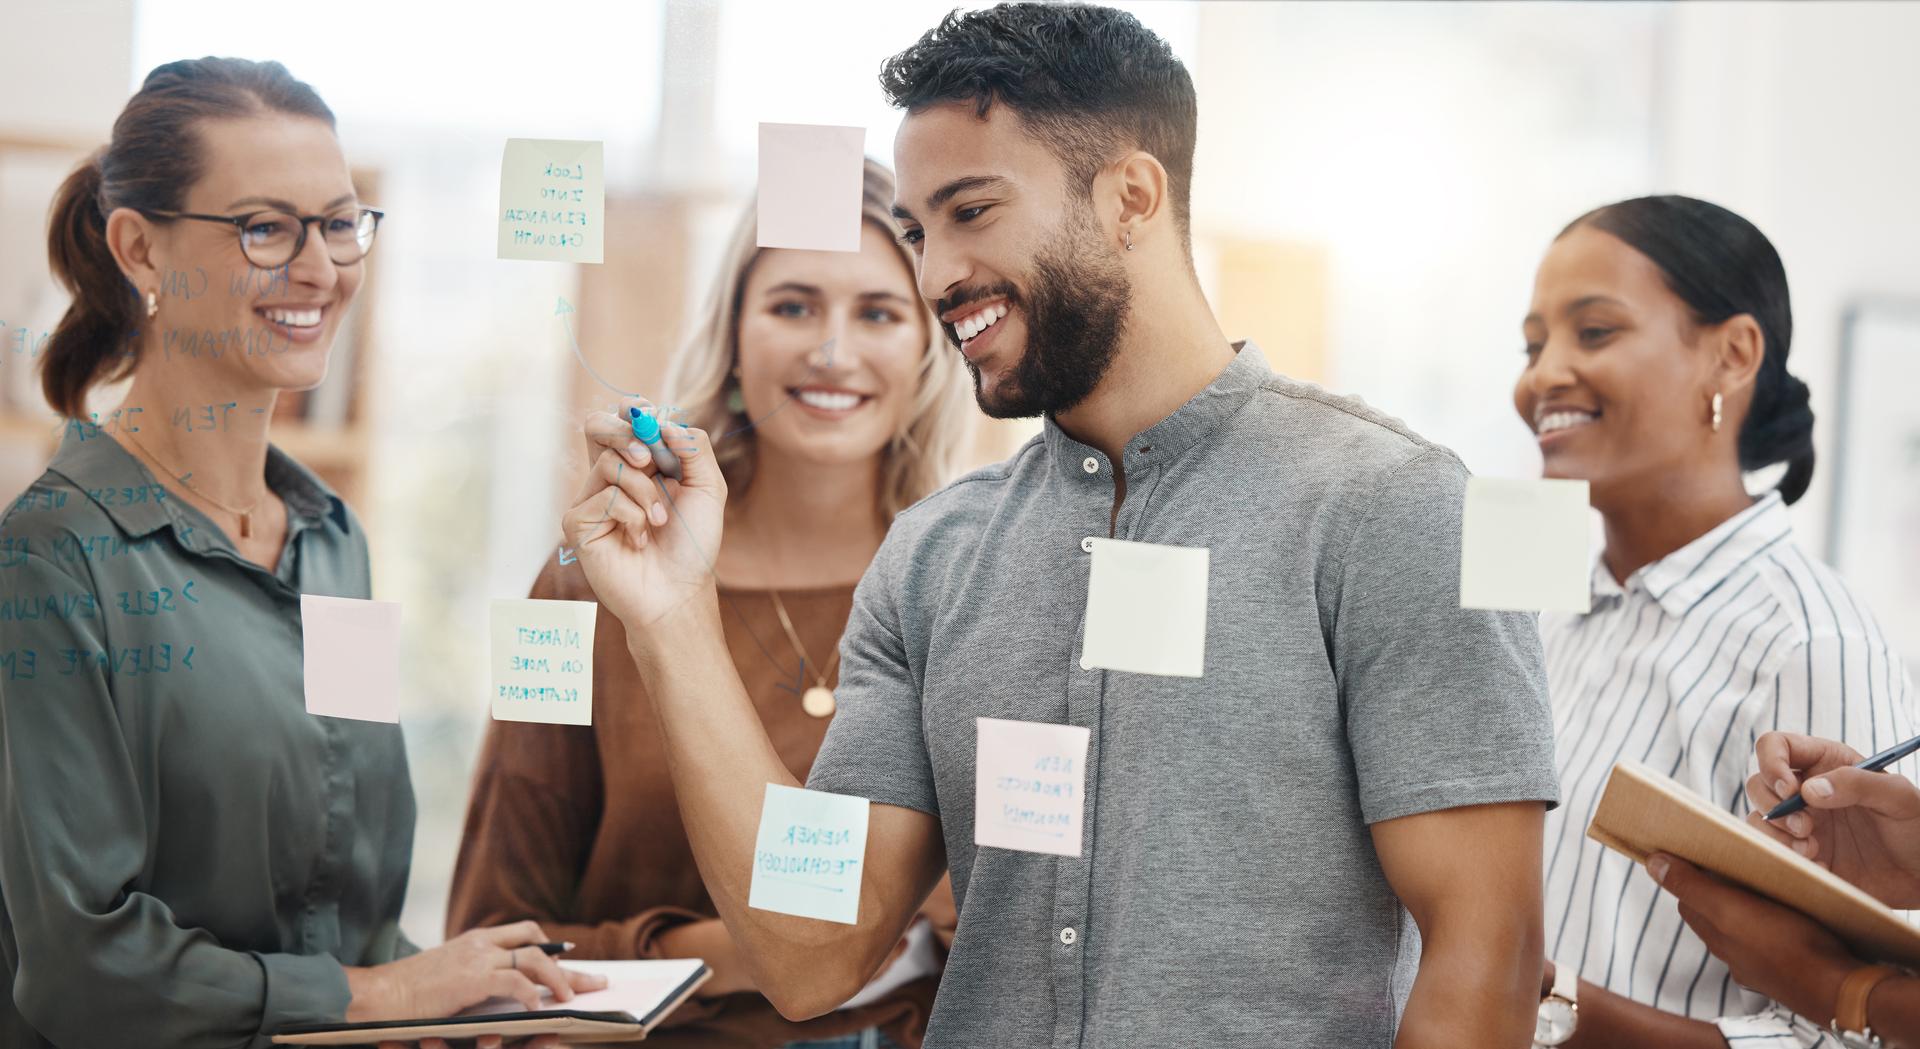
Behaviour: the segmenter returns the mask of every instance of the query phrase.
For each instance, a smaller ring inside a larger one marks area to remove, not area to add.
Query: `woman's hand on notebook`
[[[1791,733],[1771,732],[1759,737],[1756,748],[1760,771],[1748,780],[1747,790],[1753,809],[1748,822],[1890,906],[1905,909],[1920,907],[1920,788],[1901,775],[1853,768],[1863,757],[1844,743]],[[1761,815],[1798,791],[1808,807],[1773,823]]]
[[[605,988],[605,977],[565,970],[537,947],[547,941],[537,922],[525,921],[509,925],[470,930],[437,947],[385,965],[346,969],[351,996],[345,1020],[354,1022],[443,1018],[492,997],[514,999],[530,1011],[565,1003],[577,993]],[[542,988],[552,991],[552,1005],[542,1001]]]

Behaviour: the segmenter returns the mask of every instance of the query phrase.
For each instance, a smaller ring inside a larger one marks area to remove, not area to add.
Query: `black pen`
[[[1853,767],[1869,771],[1879,772],[1900,759],[1920,750],[1920,735],[1879,753],[1858,763]],[[1768,822],[1799,811],[1806,807],[1806,802],[1800,792],[1773,807],[1764,817]]]
[[[575,948],[575,944],[571,942],[546,942],[534,946],[548,956],[555,956],[569,952]]]

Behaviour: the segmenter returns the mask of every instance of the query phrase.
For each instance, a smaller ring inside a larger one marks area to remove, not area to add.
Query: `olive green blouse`
[[[265,479],[288,507],[289,532],[275,573],[241,557],[217,524],[161,487],[143,465],[96,425],[72,424],[49,468],[0,520],[0,955],[9,985],[0,1003],[0,1045],[78,1049],[98,1046],[263,1047],[283,1024],[341,1019],[349,997],[342,965],[371,965],[413,952],[397,926],[408,875],[415,808],[399,726],[308,715],[304,706],[300,593],[368,598],[371,577],[365,535],[357,519],[319,479],[277,449],[270,449]]]

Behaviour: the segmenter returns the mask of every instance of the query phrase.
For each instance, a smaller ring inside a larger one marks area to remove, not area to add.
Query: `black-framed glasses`
[[[328,255],[336,265],[349,265],[362,260],[371,249],[384,211],[377,207],[340,208],[326,215],[299,216],[275,209],[258,211],[236,216],[142,210],[142,214],[161,219],[186,219],[227,224],[235,227],[243,255],[257,268],[272,269],[287,265],[304,249],[311,224],[319,224]]]

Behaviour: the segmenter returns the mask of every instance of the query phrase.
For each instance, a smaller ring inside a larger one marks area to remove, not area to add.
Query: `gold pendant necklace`
[[[832,660],[824,673],[815,672],[816,685],[806,689],[801,700],[802,709],[813,718],[826,718],[832,716],[837,706],[834,695],[827,683],[839,661],[840,652],[836,645]],[[814,666],[799,639],[777,590],[768,589],[781,625],[804,667]]]
[[[232,507],[214,498],[204,491],[188,483],[184,476],[178,474],[167,466],[136,437],[133,430],[129,428],[120,431],[126,435],[137,451],[179,484],[183,489],[187,490],[223,511],[238,517],[240,538],[252,537],[252,515],[264,499],[264,494],[244,509]]]

